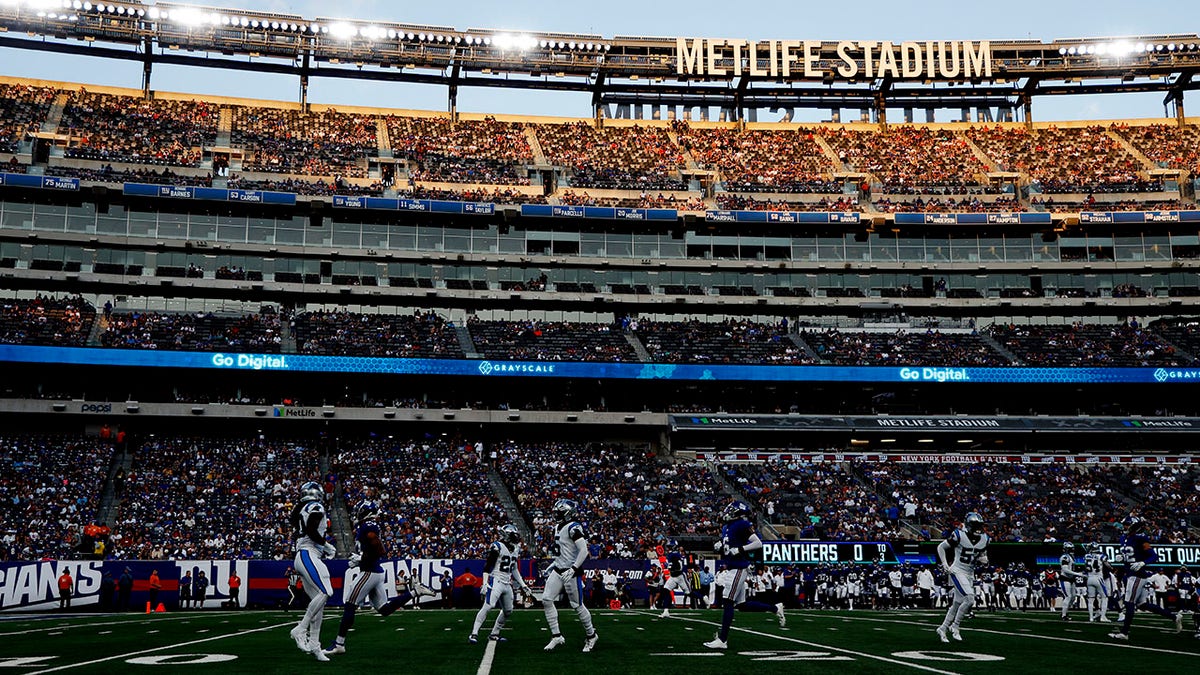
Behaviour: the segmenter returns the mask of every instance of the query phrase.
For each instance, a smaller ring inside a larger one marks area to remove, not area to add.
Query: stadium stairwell
[[[282,320],[280,323],[280,352],[284,354],[293,354],[298,353],[298,346],[295,334],[292,329],[291,320]]]
[[[847,167],[841,160],[839,156],[829,144],[827,140],[819,133],[813,133],[812,137],[814,141],[821,149],[826,158],[831,162],[835,173],[842,173],[848,171]]]
[[[680,143],[677,133],[675,131],[668,129],[667,136],[673,145],[679,148],[684,159],[686,168],[690,170],[696,170],[699,168],[691,152]]]
[[[1144,169],[1155,169],[1159,167],[1141,152],[1127,139],[1121,134],[1110,127],[1105,130],[1107,135],[1115,140],[1124,150],[1130,154],[1140,162]]]
[[[983,342],[1002,355],[1011,362],[1012,365],[1022,365],[1021,360],[1014,354],[1006,348],[985,331],[980,331],[979,334]]]
[[[788,339],[799,348],[816,363],[824,362],[823,361],[813,348],[805,341],[801,337],[798,333],[789,333]]]
[[[70,99],[70,93],[64,91],[59,93],[47,114],[47,116],[41,127],[41,132],[48,133],[57,134],[67,105]]]
[[[465,324],[455,324],[455,331],[457,338],[466,358],[471,359],[476,359],[485,358],[476,349],[468,328]]]
[[[653,359],[649,352],[634,333],[630,332],[625,332],[624,336],[626,340],[634,350],[637,355],[640,362],[647,363],[651,363]]]
[[[340,482],[335,485],[335,495],[328,505],[332,532],[330,533],[338,546],[338,556],[348,556],[354,552],[353,524],[346,507],[344,493],[344,485]],[[328,454],[322,453],[319,458],[320,476],[328,476],[331,472],[331,464]]]
[[[132,470],[133,456],[133,450],[130,446],[122,452],[114,455],[113,460],[106,477],[96,513],[96,521],[101,524],[113,525],[117,523],[118,511],[120,501],[116,493],[115,477],[119,471],[123,471],[125,476],[129,476]]]
[[[1000,170],[998,163],[987,155],[973,140],[964,133],[956,132],[955,139],[964,143],[977,160],[987,168],[989,172],[995,172]]]
[[[220,115],[218,123],[218,131],[215,143],[217,147],[227,148],[232,146],[231,138],[233,121],[233,109],[227,106],[220,109]]]
[[[766,514],[758,504],[757,500],[752,498],[744,492],[722,472],[718,465],[712,462],[704,461],[704,465],[725,493],[730,497],[744,502],[753,508],[760,526],[760,530],[765,537],[771,540],[779,540],[784,538],[775,525],[767,520]]]
[[[495,467],[488,465],[487,470],[488,480],[491,487],[504,509],[509,519],[519,530],[526,545],[531,547],[534,541],[533,532],[512,494]]]
[[[525,126],[524,132],[536,165],[541,166],[550,166],[546,158],[538,140],[533,125]]]
[[[394,157],[387,124],[385,120],[381,118],[377,118],[376,131],[376,140],[378,148],[379,158],[384,159],[390,159]]]

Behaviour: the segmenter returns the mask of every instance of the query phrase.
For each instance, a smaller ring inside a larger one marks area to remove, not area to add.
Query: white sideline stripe
[[[141,651],[111,656],[84,662],[70,664],[31,672],[27,675],[37,675],[93,665],[100,663],[168,650],[229,638],[237,637],[287,626],[295,624],[290,620],[289,622],[228,634],[215,636],[191,641],[158,647]]]
[[[1023,633],[1018,637],[1031,638],[1095,646],[1101,646],[1128,649],[1181,656],[1198,656],[1196,652],[1181,651],[1141,646],[1118,642],[1106,641],[1094,641],[1052,636],[1041,635],[1032,633]],[[848,620],[932,627],[934,625],[913,621],[893,621],[882,619],[875,619],[864,617],[852,617]],[[1008,636],[1015,636],[1011,631],[1003,631],[979,628],[969,628],[963,627],[962,630],[973,632],[985,633]]]
[[[497,641],[487,638],[488,643],[485,649],[484,655],[476,675],[489,675],[491,671],[497,645]]]
[[[0,637],[5,637],[57,630],[73,630],[104,626],[123,625],[132,625],[140,622],[144,624],[163,622],[167,621],[197,618],[194,614],[175,613],[169,616],[159,615],[151,619],[143,619],[135,618],[142,615],[130,613],[129,619],[120,621],[72,623],[68,621],[57,625],[19,631],[0,633]],[[236,614],[236,612],[226,612],[222,613],[212,612],[209,616]],[[95,617],[98,615],[89,615]]]
[[[763,637],[771,638],[803,645],[881,661],[896,665],[909,667],[942,675],[959,675],[951,671],[946,671],[923,665],[882,656],[811,642],[789,637],[756,631],[750,629],[732,626],[732,630]],[[704,620],[679,616],[674,619],[720,627],[721,623]],[[639,611],[637,613],[650,616],[657,616],[656,614]]]

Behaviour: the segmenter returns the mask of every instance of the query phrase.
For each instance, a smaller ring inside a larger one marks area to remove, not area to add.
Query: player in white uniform
[[[974,605],[974,564],[987,565],[986,549],[990,538],[983,531],[984,523],[979,513],[972,512],[965,515],[964,528],[956,529],[937,548],[938,557],[953,587],[953,597],[945,618],[936,631],[942,642],[948,642],[947,633],[956,640],[962,641],[959,628],[961,621]],[[951,551],[955,552],[953,563],[948,560]]]
[[[499,540],[491,544],[485,562],[482,587],[483,593],[483,605],[477,614],[468,641],[474,644],[478,642],[478,633],[490,611],[499,605],[501,611],[495,621],[489,637],[492,641],[503,641],[500,631],[513,612],[514,594],[514,585],[525,597],[532,597],[531,591],[517,568],[517,564],[520,554],[520,534],[514,524],[505,524],[499,528],[500,536]]]
[[[676,602],[686,604],[692,597],[692,589],[687,579],[687,571],[682,557],[677,557],[669,563],[668,568],[670,576],[663,585],[664,593],[675,593]],[[660,618],[670,618],[669,603],[665,603]]]
[[[1075,600],[1077,584],[1082,584],[1086,582],[1086,576],[1075,571],[1074,545],[1070,542],[1063,542],[1063,553],[1060,559],[1059,588],[1062,597],[1061,620],[1070,621],[1069,610]]]
[[[293,509],[290,519],[295,538],[296,554],[294,560],[294,569],[302,576],[304,589],[310,597],[310,602],[298,625],[289,632],[301,650],[313,654],[318,661],[329,661],[328,656],[324,654],[320,642],[320,633],[324,608],[332,592],[328,569],[321,558],[332,558],[336,553],[336,547],[324,539],[328,524],[328,517],[321,500],[325,492],[320,484],[310,481],[301,486],[300,499]]]
[[[559,499],[554,505],[553,510],[556,520],[554,545],[551,552],[554,558],[548,571],[542,598],[543,606],[552,637],[544,649],[549,652],[567,641],[560,633],[558,611],[555,605],[556,600],[565,593],[572,608],[576,610],[586,635],[582,652],[591,652],[598,639],[589,610],[582,604],[582,565],[589,555],[587,534],[584,526],[574,520],[577,509],[576,502],[566,499]]]

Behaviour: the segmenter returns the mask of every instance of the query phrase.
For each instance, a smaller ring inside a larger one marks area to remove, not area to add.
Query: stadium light
[[[328,27],[328,31],[331,36],[337,39],[344,40],[348,40],[356,35],[357,29],[348,23],[344,22],[335,22]]]
[[[531,36],[526,34],[498,33],[492,37],[492,44],[504,51],[519,51],[524,52],[537,48],[537,40]]]
[[[206,22],[206,17],[204,12],[192,7],[185,7],[174,10],[170,15],[171,21],[175,23],[190,27],[198,26]]]

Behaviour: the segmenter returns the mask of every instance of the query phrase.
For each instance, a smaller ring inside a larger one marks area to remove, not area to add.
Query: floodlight
[[[356,28],[348,23],[344,22],[337,22],[332,24],[328,27],[330,35],[331,35],[335,38],[344,40],[352,38],[356,35]]]
[[[185,7],[175,10],[171,15],[171,20],[176,23],[186,26],[198,26],[205,22],[205,15],[199,10],[192,7]]]

